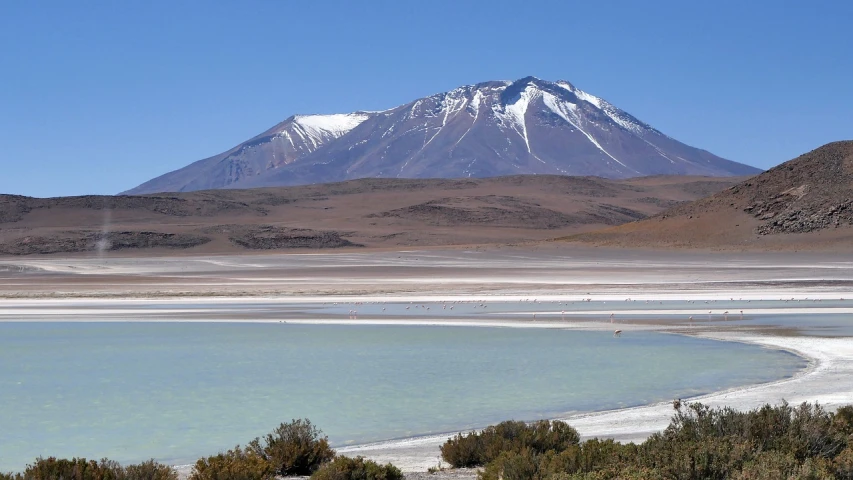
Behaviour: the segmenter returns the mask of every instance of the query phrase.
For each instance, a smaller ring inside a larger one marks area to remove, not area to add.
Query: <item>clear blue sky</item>
[[[853,1],[647,1],[389,1],[216,1],[212,0],[94,1],[9,1],[0,2],[0,192],[40,196],[120,192],[158,175],[221,152],[257,134],[294,113],[325,113],[383,109],[465,84],[533,75],[548,80],[564,79],[607,100],[679,140],[736,161],[767,168],[831,141],[853,138]]]

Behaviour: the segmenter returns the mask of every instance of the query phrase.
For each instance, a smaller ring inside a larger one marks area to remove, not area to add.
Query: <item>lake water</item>
[[[406,326],[299,325],[290,323],[9,323],[0,324],[0,471],[19,470],[39,455],[105,457],[125,462],[154,458],[167,463],[189,463],[269,432],[280,423],[305,416],[320,427],[337,446],[480,427],[506,419],[534,420],[571,412],[611,409],[687,397],[735,386],[774,380],[794,374],[806,362],[791,354],[745,345],[648,332],[633,332],[618,339],[606,332],[534,329]]]

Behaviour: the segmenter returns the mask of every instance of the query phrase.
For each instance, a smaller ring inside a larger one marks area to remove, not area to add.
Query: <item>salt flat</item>
[[[375,251],[367,253],[192,256],[180,257],[8,257],[0,259],[0,295],[6,298],[85,297],[244,296],[272,296],[380,295],[429,296],[502,294],[526,299],[532,296],[586,294],[616,298],[668,295],[708,295],[716,291],[735,290],[739,298],[754,293],[760,298],[769,288],[785,292],[793,288],[809,294],[840,291],[853,287],[853,256],[845,254],[807,253],[707,253],[571,248],[556,245],[532,247],[406,251]]]

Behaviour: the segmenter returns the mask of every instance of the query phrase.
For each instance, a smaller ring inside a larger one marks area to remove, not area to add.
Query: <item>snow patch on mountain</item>
[[[596,107],[604,113],[617,124],[628,131],[638,134],[641,134],[650,129],[644,125],[631,120],[629,116],[608,102],[599,97],[588,93],[575,87],[569,83],[564,81],[560,81],[555,84],[574,94],[579,100],[584,101]]]
[[[508,124],[524,139],[528,152],[532,153],[528,136],[525,116],[531,101],[543,93],[532,84],[528,84],[519,94],[514,103],[509,103],[504,107],[502,112],[499,108],[494,108],[494,113],[503,123]]]
[[[618,163],[620,165],[633,172],[640,173],[629,167],[604,149],[598,141],[591,134],[581,127],[581,120],[577,113],[577,105],[567,102],[562,101],[550,93],[543,92],[543,101],[548,108],[567,122],[573,126],[579,131],[596,147],[607,156]]]
[[[321,115],[299,115],[294,118],[294,124],[299,126],[308,134],[317,138],[331,137],[338,138],[346,134],[366,120],[371,116],[365,113],[357,112],[357,113]]]
[[[600,98],[590,94],[576,88],[575,93],[579,100],[585,101],[591,104],[600,109],[602,108],[603,101]]]
[[[606,114],[616,123],[623,128],[634,133],[638,134],[642,134],[645,129],[641,126],[633,122],[618,115],[618,112],[613,111],[613,109],[604,107],[602,110]]]
[[[472,116],[476,119],[478,115],[482,99],[482,92],[479,90],[477,90],[470,101],[468,107],[473,111]]]
[[[471,129],[476,123],[479,117],[480,106],[482,99],[482,92],[478,90],[474,92],[474,93],[471,99],[466,106],[466,110],[473,117],[470,125],[468,128],[459,138],[454,144],[453,149],[455,149],[471,130]]]

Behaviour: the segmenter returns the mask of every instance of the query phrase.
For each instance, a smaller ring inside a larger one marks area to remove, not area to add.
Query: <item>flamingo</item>
[[[617,336],[621,336],[622,330],[620,329],[618,329],[614,331],[614,336],[619,337]]]

